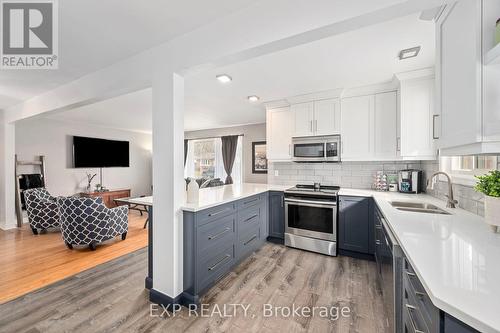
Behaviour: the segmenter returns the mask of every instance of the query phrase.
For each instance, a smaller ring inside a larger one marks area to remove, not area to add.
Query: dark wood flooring
[[[162,313],[162,309],[151,308],[144,282],[147,266],[147,249],[142,249],[91,269],[11,301],[0,306],[0,332],[58,332],[275,332],[386,332],[386,318],[380,290],[376,282],[376,268],[374,263],[345,257],[330,257],[268,243],[237,267],[206,294],[201,302],[208,304],[206,314],[226,308],[226,316],[196,317],[185,308],[174,314],[158,316]],[[264,304],[270,304],[274,310],[278,307],[316,307],[316,316],[288,316],[286,311],[277,316],[266,317],[263,312]],[[233,317],[234,306],[237,302],[249,307],[246,315],[240,306]],[[322,307],[334,308],[327,317]],[[344,317],[340,312],[344,307]]]

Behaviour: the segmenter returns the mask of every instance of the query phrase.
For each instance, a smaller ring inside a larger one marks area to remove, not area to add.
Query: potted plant
[[[494,170],[485,175],[481,176],[476,176],[478,181],[475,187],[475,190],[484,194],[485,194],[485,221],[490,224],[494,232],[498,232],[500,224],[500,171]]]

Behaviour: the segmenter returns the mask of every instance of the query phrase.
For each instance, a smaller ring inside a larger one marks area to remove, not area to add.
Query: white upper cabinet
[[[340,133],[340,119],[341,115],[340,108],[340,103],[338,99],[330,99],[326,100],[314,101],[314,121],[315,135],[334,135]]]
[[[412,72],[396,74],[400,81],[400,118],[401,134],[400,143],[401,149],[400,154],[403,159],[416,159],[420,160],[425,159],[435,160],[437,151],[435,147],[435,141],[439,133],[436,123],[438,119],[434,112],[434,100],[435,82],[432,70],[421,70]]]
[[[437,95],[436,112],[439,117],[437,145],[443,155],[452,154],[467,154],[500,153],[500,120],[498,116],[500,81],[500,71],[485,65],[484,59],[489,49],[493,48],[493,36],[496,20],[500,11],[500,0],[463,0],[446,6],[444,11],[437,20],[437,56],[436,67]]]
[[[304,103],[295,104],[291,105],[291,111],[295,120],[295,124],[293,134],[294,137],[310,136],[314,135],[314,102],[308,102]]]
[[[381,158],[396,158],[397,154],[397,92],[393,91],[379,94],[375,94],[374,99],[374,156]]]
[[[340,134],[340,104],[338,99],[327,99],[312,102],[293,104],[291,106],[291,110],[294,118],[295,124],[293,133],[293,137],[318,136]]]
[[[362,96],[356,97],[343,98],[341,102],[341,148],[341,160],[369,160],[373,155],[372,141],[373,127],[373,105],[374,101],[373,96]]]
[[[292,149],[291,145],[292,135],[292,130],[294,123],[292,114],[289,107],[281,107],[283,108],[268,109],[266,115],[266,129],[267,151],[267,159],[273,161],[287,161],[291,160],[291,153]]]
[[[345,161],[390,160],[398,159],[397,146],[397,92],[393,91],[389,92],[381,93],[371,95],[343,98],[341,102],[341,135],[342,145],[341,158]]]

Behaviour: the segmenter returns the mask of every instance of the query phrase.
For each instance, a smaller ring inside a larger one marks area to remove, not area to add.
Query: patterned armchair
[[[34,188],[23,191],[25,199],[29,223],[34,235],[38,235],[38,229],[45,230],[49,228],[54,228],[59,227],[59,218],[58,207],[56,202],[56,198],[51,196],[45,188]]]
[[[67,248],[72,249],[74,245],[88,245],[91,250],[95,250],[97,244],[115,237],[121,234],[122,240],[126,239],[128,228],[128,206],[121,206],[110,209],[104,205],[102,198],[93,198],[59,197],[57,200],[61,225],[62,236]]]

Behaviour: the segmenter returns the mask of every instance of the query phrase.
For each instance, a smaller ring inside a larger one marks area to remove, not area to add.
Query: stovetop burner
[[[334,186],[320,185],[319,187],[314,185],[310,185],[298,184],[298,185],[285,191],[287,193],[306,193],[317,194],[332,195],[336,195],[340,189],[340,187],[338,186]]]

